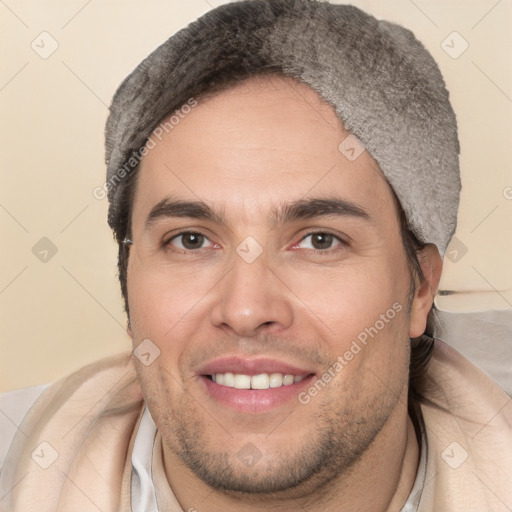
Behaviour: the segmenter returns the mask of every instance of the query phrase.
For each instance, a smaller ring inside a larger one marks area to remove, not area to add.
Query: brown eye
[[[208,239],[203,235],[199,233],[191,232],[184,232],[172,238],[168,241],[166,245],[173,245],[180,249],[192,250],[199,249],[203,248],[203,246]]]
[[[342,246],[346,244],[337,236],[333,234],[326,232],[315,232],[307,235],[299,242],[298,247],[304,249],[311,249],[321,251],[327,251],[331,249],[334,249],[338,246]]]
[[[333,240],[333,235],[326,233],[316,233],[312,235],[312,241],[311,239],[312,246],[316,249],[327,249],[331,247]]]
[[[183,246],[188,249],[196,249],[202,246],[205,237],[203,235],[195,233],[191,233],[183,235],[182,242]]]

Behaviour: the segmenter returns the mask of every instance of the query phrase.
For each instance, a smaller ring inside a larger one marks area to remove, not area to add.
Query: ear
[[[425,278],[423,282],[416,280],[416,288],[411,307],[410,338],[420,337],[426,329],[428,313],[431,309],[438,287],[441,276],[442,268],[442,259],[436,246],[432,244],[427,244],[418,254],[418,260],[422,269]]]

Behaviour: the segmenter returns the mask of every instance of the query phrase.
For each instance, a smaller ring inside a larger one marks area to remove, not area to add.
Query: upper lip
[[[209,362],[199,369],[198,375],[211,375],[221,373],[228,373],[243,374],[251,376],[266,373],[280,373],[284,375],[289,374],[296,376],[314,373],[311,369],[297,367],[286,362],[275,359],[265,357],[251,358],[246,358],[239,356],[229,356],[215,359]]]

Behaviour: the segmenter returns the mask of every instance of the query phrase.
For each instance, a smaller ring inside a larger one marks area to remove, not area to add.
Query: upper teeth
[[[307,375],[299,375],[295,376],[290,374],[273,373],[271,374],[264,373],[257,375],[251,376],[243,374],[236,374],[228,372],[229,373],[220,373],[212,375],[212,380],[218,384],[228,387],[233,387],[237,389],[263,389],[274,388],[293,384],[295,382],[300,382]]]

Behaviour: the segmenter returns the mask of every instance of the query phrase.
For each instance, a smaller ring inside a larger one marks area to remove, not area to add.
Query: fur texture
[[[152,132],[162,120],[190,98],[220,87],[226,74],[241,79],[261,72],[282,72],[308,84],[326,101],[332,105],[347,129],[356,135],[380,166],[400,201],[413,231],[420,240],[436,244],[442,256],[455,230],[460,192],[459,147],[456,120],[442,76],[433,58],[409,30],[392,23],[378,20],[353,6],[331,4],[314,0],[246,0],[223,5],[209,12],[171,37],[146,58],[122,83],[113,99],[106,127],[106,153],[109,206],[109,224],[120,238],[119,226],[128,213],[123,191],[125,183],[115,177],[134,153],[144,146]],[[136,174],[136,162],[132,159],[133,174]]]

